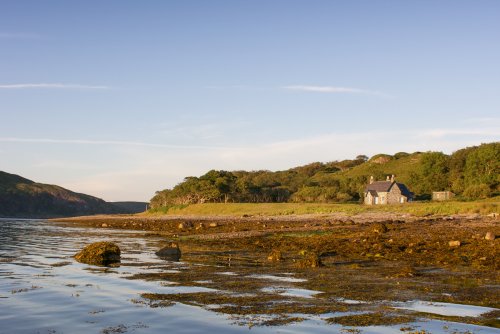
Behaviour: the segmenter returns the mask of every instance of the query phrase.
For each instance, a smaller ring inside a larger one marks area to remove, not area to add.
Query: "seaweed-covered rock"
[[[106,242],[96,242],[86,246],[79,252],[74,256],[77,261],[83,263],[100,266],[107,266],[121,262],[120,261],[120,248],[115,244],[111,242]]]
[[[316,268],[324,266],[319,255],[314,253],[309,253],[311,254],[306,254],[304,258],[300,259],[296,262],[296,267],[301,268]]]
[[[178,224],[178,229],[189,229],[193,227],[193,223],[189,222],[182,222]]]
[[[387,225],[381,222],[379,223],[374,223],[372,226],[372,230],[374,233],[381,234],[388,232],[388,230]]]
[[[181,256],[181,251],[177,243],[173,242],[154,253],[158,256],[163,259],[173,261],[179,261],[179,260]]]
[[[275,262],[281,262],[283,259],[282,252],[279,250],[275,250],[277,249],[273,250],[272,251],[267,257],[268,261]]]

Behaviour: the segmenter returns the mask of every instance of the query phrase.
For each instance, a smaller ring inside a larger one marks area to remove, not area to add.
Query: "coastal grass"
[[[319,214],[329,214],[340,213],[348,215],[354,215],[364,213],[392,213],[411,214],[416,216],[437,215],[470,214],[483,214],[498,213],[499,209],[500,196],[484,200],[472,201],[419,202],[378,206],[368,206],[357,203],[280,203],[210,203],[186,205],[181,205],[165,207],[148,211],[147,215],[169,215],[230,216],[279,216],[296,215]]]

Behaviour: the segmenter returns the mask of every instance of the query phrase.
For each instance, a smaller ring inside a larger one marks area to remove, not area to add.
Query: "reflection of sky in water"
[[[485,313],[495,310],[494,308],[483,307],[479,306],[458,304],[435,302],[414,301],[405,303],[397,307],[397,308],[429,313],[442,315],[449,316],[456,316],[477,317]]]
[[[312,290],[295,288],[283,287],[267,287],[262,289],[263,292],[274,293],[281,294],[279,295],[286,296],[294,297],[309,298],[313,298],[313,296],[321,292]]]
[[[137,238],[142,232],[133,231],[92,229],[61,227],[41,221],[0,220],[0,333],[99,333],[106,329],[118,329],[122,331],[137,333],[213,333],[249,333],[247,326],[238,326],[230,316],[219,314],[202,308],[178,303],[167,308],[151,308],[140,302],[140,293],[185,293],[215,291],[201,286],[181,286],[174,282],[162,281],[129,280],[125,277],[138,273],[181,273],[189,269],[189,265],[181,262],[166,262],[153,255],[161,238]],[[122,265],[116,268],[93,267],[75,262],[72,256],[86,244],[102,240],[116,241],[122,250]],[[309,320],[282,327],[252,327],[250,333],[339,333],[343,326],[325,324],[325,315],[305,315]],[[480,333],[500,333],[496,329],[436,321],[426,321],[415,324],[433,333],[448,333],[452,330],[461,331],[480,329]],[[289,296],[311,298],[318,292],[304,289],[269,287]],[[304,281],[285,274],[275,275],[255,275],[254,279],[291,283]],[[374,326],[362,328],[362,333],[401,333],[400,326]],[[230,275],[221,268],[220,274]],[[448,331],[443,330],[444,325],[450,326]],[[272,318],[272,316],[256,316],[262,318]],[[199,285],[209,281],[200,280]],[[218,305],[212,305],[215,311]]]

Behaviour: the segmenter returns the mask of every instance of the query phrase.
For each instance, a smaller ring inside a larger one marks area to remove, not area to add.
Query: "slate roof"
[[[404,185],[405,184],[388,181],[376,181],[371,184],[368,184],[366,187],[365,192],[370,192],[373,196],[375,191],[376,192],[389,192],[390,189],[393,184],[394,183],[398,186],[402,194],[403,195],[409,198],[413,197],[413,193],[409,191],[407,187]]]
[[[409,190],[405,185],[401,183],[397,183],[401,191],[402,195],[403,195],[409,198],[412,197],[413,197],[413,193],[409,191]]]
[[[390,181],[376,181],[372,183],[367,185],[365,191],[388,192],[392,184],[392,182]]]

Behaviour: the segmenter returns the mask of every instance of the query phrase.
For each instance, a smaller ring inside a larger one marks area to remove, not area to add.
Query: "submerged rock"
[[[181,256],[181,251],[177,243],[173,242],[154,253],[158,256],[163,259],[171,261],[179,261],[179,260]]]
[[[93,265],[102,266],[108,266],[112,264],[120,263],[120,248],[115,244],[111,242],[106,242],[96,242],[86,246],[73,257],[79,262]]]

